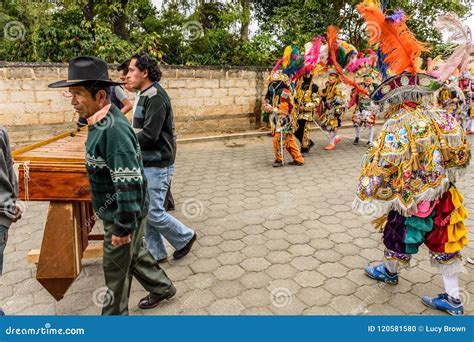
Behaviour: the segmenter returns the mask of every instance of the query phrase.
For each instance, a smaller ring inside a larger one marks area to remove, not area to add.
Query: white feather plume
[[[457,15],[453,13],[447,13],[449,14],[439,15],[434,25],[439,31],[448,34],[448,43],[458,45],[453,52],[451,56],[444,61],[437,70],[432,71],[431,75],[437,78],[442,83],[448,79],[453,74],[458,67],[462,71],[469,61],[470,52],[472,48],[471,33],[470,29],[462,23]]]

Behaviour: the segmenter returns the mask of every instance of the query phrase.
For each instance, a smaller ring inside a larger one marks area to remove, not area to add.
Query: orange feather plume
[[[412,32],[406,27],[405,19],[398,21],[392,21],[386,20],[384,14],[379,7],[372,5],[366,5],[362,3],[357,6],[357,9],[364,19],[366,23],[366,29],[369,36],[369,43],[374,44],[379,43],[381,51],[386,55],[384,61],[394,73],[399,74],[406,72],[415,73],[419,71],[416,60],[420,57],[422,51],[428,51],[427,47],[421,42],[417,40]]]
[[[332,62],[336,70],[340,76],[342,81],[347,84],[357,89],[359,93],[364,93],[362,94],[368,95],[368,91],[346,75],[345,75],[343,70],[337,61],[335,49],[337,46],[336,42],[338,37],[339,31],[337,27],[331,25],[327,29],[327,37],[329,53],[331,57]]]

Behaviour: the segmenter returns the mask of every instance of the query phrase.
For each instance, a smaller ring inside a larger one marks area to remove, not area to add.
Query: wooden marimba
[[[26,201],[50,201],[49,205],[42,243],[38,261],[36,278],[56,300],[62,299],[67,290],[81,272],[82,266],[81,260],[90,240],[97,240],[104,236],[95,236],[89,235],[95,221],[95,215],[92,208],[89,184],[85,167],[85,143],[87,136],[87,131],[81,131],[65,133],[45,141],[22,148],[13,152],[13,158],[19,165],[19,176],[20,198]]]

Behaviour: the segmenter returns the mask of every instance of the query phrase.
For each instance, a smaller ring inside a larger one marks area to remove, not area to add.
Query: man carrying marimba
[[[68,79],[48,85],[52,88],[68,87],[71,94],[71,104],[81,117],[87,119],[88,131],[86,146],[86,167],[90,184],[93,207],[98,217],[103,220],[105,229],[103,265],[105,280],[108,290],[107,299],[102,310],[102,315],[127,315],[130,288],[133,275],[149,293],[138,305],[143,309],[156,307],[161,301],[175,296],[176,290],[170,280],[143,244],[143,237],[148,207],[146,180],[144,173],[141,154],[137,138],[130,124],[118,108],[109,102],[109,87],[117,84],[109,79],[107,65],[103,60],[93,57],[76,57],[69,62]]]
[[[170,97],[159,83],[162,74],[155,59],[143,53],[134,55],[131,59],[126,80],[128,85],[139,91],[140,95],[134,110],[132,123],[138,139],[143,155],[143,163],[148,186],[148,192],[150,201],[147,225],[145,231],[145,237],[148,248],[158,263],[167,260],[167,253],[164,242],[163,237],[175,248],[173,255],[175,259],[183,258],[188,254],[197,238],[196,232],[168,213],[165,209],[165,199],[170,186],[175,169],[174,165],[176,154],[176,133]]]
[[[0,277],[3,272],[3,256],[8,238],[8,232],[10,225],[21,218],[22,212],[17,203],[18,195],[18,183],[16,175],[13,168],[13,163],[9,141],[9,137],[5,128],[0,125],[0,207]],[[0,315],[4,315],[3,309],[0,309]]]

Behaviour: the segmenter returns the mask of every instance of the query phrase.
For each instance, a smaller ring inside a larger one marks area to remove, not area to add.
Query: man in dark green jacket
[[[90,183],[93,207],[97,216],[103,220],[105,233],[104,242],[103,268],[107,289],[102,310],[102,315],[127,315],[132,275],[149,291],[149,295],[140,301],[139,307],[145,309],[155,307],[163,300],[168,299],[175,295],[176,290],[165,273],[158,265],[143,244],[143,237],[148,207],[146,183],[138,140],[126,118],[117,107],[109,102],[109,86],[116,84],[108,79],[107,63],[95,57],[77,57],[69,62],[68,80],[56,82],[48,86],[53,88],[68,87],[71,95],[71,103],[82,118],[87,119],[88,133],[86,145],[86,167]],[[151,297],[154,306],[148,305]]]

